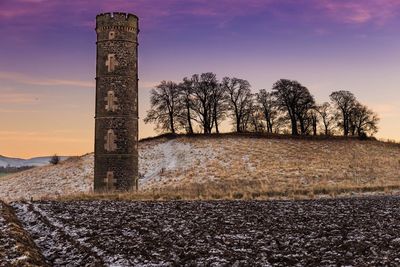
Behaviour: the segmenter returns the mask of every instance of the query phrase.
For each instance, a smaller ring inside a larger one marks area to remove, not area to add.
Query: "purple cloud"
[[[394,18],[399,14],[400,8],[400,1],[396,0],[365,0],[361,1],[357,0],[317,0],[315,3],[321,10],[333,20],[351,24],[358,24],[371,23],[378,25],[382,25]]]

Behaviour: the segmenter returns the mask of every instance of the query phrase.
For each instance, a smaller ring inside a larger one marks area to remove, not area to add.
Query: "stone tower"
[[[138,31],[138,17],[132,14],[120,13],[103,13],[96,16],[97,50],[96,86],[95,137],[95,152],[94,191],[99,192],[118,190],[123,191],[137,189],[138,173],[138,68],[137,63]]]

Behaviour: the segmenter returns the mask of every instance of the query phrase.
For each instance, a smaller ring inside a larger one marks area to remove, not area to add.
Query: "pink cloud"
[[[400,12],[400,1],[396,0],[365,0],[361,1],[357,0],[315,0],[316,6],[322,10],[324,14],[328,15],[332,19],[336,21],[351,24],[357,24],[372,23],[378,25],[382,25],[395,17]]]
[[[37,101],[37,95],[29,94],[25,93],[9,92],[2,92],[2,96],[0,99],[0,103],[6,104],[4,103],[11,104],[22,104],[33,103]],[[1,88],[0,91],[2,91]]]
[[[52,79],[32,77],[20,73],[4,72],[0,71],[0,81],[9,81],[31,85],[54,86],[70,86],[86,88],[94,88],[95,85],[93,81],[72,80],[58,79]]]
[[[0,19],[7,19],[21,16],[32,13],[31,12],[31,10],[27,9],[22,9],[12,10],[2,9],[4,10],[0,10]]]

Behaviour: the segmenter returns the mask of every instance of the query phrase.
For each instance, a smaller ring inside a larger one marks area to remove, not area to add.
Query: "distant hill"
[[[10,166],[8,167],[13,167],[38,166],[43,166],[49,164],[49,160],[50,160],[52,156],[38,157],[28,159],[14,158],[2,156],[0,154],[0,167],[5,167]],[[60,155],[60,159],[63,160],[67,159],[69,157],[61,156]]]

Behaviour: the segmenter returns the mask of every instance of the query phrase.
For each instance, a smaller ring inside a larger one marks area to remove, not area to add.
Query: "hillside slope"
[[[295,194],[309,195],[348,192],[353,190],[370,191],[400,188],[400,146],[373,141],[343,140],[312,140],[268,139],[230,136],[219,138],[193,138],[183,137],[171,140],[165,139],[158,139],[140,142],[139,146],[141,179],[139,184],[141,191],[154,194],[162,192],[174,192],[174,194],[218,197],[225,194],[249,195],[253,197],[262,196],[289,196]],[[8,176],[0,181],[0,198],[10,201],[23,198],[27,199],[54,196],[92,191],[93,169],[93,154],[88,154],[81,157],[69,159],[56,166],[45,166]]]

